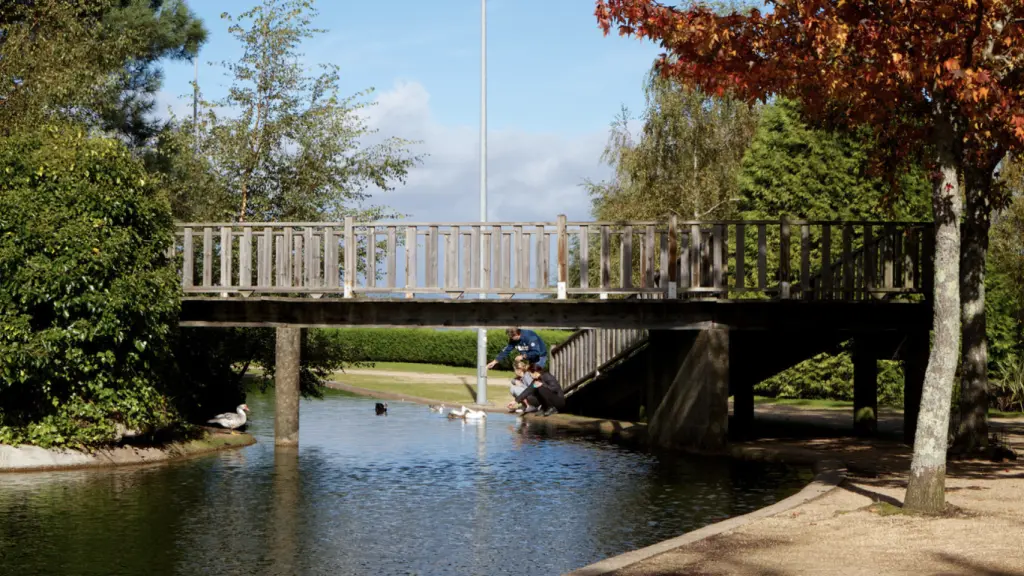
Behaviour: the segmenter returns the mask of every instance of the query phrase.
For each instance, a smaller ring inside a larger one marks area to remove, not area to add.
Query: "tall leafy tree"
[[[420,159],[407,151],[408,141],[392,137],[372,145],[365,142],[373,133],[363,120],[364,98],[370,91],[350,96],[340,95],[338,66],[321,63],[318,74],[308,76],[300,48],[301,42],[325,31],[311,26],[317,12],[310,0],[264,0],[260,5],[235,17],[225,13],[221,17],[230,22],[229,32],[242,44],[243,54],[238,61],[221,63],[232,83],[225,98],[201,102],[198,149],[209,169],[215,174],[230,201],[230,210],[236,220],[300,220],[335,219],[356,213],[355,207],[368,199],[371,185],[386,191],[403,181],[408,171]],[[367,207],[359,215],[363,218],[379,218],[385,211],[380,207]],[[185,134],[191,133],[192,125],[184,124]]]
[[[916,511],[935,512],[943,510],[950,399],[960,346],[960,221],[964,211],[960,187],[961,174],[968,185],[968,233],[973,239],[971,220],[983,220],[992,198],[988,184],[1001,157],[1024,144],[1024,104],[1021,73],[1024,55],[1024,2],[998,0],[990,2],[909,1],[886,4],[815,0],[773,0],[771,12],[720,15],[699,2],[679,9],[650,0],[597,0],[595,16],[606,33],[616,24],[621,34],[634,34],[658,41],[667,50],[658,67],[663,73],[713,93],[731,92],[750,100],[774,94],[800,99],[810,115],[831,114],[852,125],[870,125],[891,142],[892,160],[897,162],[905,151],[927,153],[935,173],[933,199],[936,234],[933,341],[928,364],[905,506]],[[983,310],[971,305],[966,323],[976,322]],[[983,288],[968,295],[972,304],[983,297]],[[969,280],[976,287],[983,286],[976,277]]]

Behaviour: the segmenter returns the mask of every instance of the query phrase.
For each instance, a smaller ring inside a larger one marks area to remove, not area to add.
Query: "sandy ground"
[[[848,575],[1024,576],[1024,420],[1003,420],[993,422],[1022,460],[998,463],[983,461],[951,461],[947,483],[947,501],[959,510],[942,518],[915,517],[897,513],[904,496],[910,449],[895,442],[878,441],[871,443],[852,439],[800,440],[764,440],[744,444],[801,458],[813,453],[841,460],[849,469],[849,480],[825,496],[778,515],[753,522],[735,530],[648,559],[613,573],[619,576],[646,575],[749,575],[753,576]]]

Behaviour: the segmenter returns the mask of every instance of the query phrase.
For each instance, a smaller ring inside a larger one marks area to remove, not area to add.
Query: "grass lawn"
[[[370,375],[358,374],[338,374],[333,379],[340,382],[354,386],[382,392],[387,392],[430,399],[440,402],[460,404],[470,404],[475,402],[475,384],[469,386],[461,384],[437,383],[423,383],[411,382],[407,380]],[[507,384],[490,384],[487,391],[489,403],[497,405],[506,403],[510,398]]]
[[[791,406],[838,410],[845,409],[852,409],[853,403],[849,401],[821,399],[800,399],[778,398],[755,396],[755,404],[771,404]]]
[[[373,367],[359,368],[358,369],[420,373],[433,374],[444,374],[474,376],[477,374],[476,368],[466,367],[456,367],[439,365],[395,362],[375,362]],[[512,372],[497,370],[490,370],[488,373],[490,379],[499,378],[508,379],[514,376]]]

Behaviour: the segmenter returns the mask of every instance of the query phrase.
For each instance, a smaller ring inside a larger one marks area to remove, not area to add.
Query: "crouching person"
[[[531,380],[517,396],[514,403],[510,403],[510,410],[515,404],[522,403],[526,406],[522,409],[523,414],[543,409],[543,416],[549,416],[565,408],[565,398],[560,383],[552,374],[537,364],[531,364],[524,374],[524,384],[527,376]]]
[[[526,391],[530,389],[533,380],[531,375],[528,371],[530,364],[518,358],[513,365],[515,376],[511,379],[510,394],[515,400],[508,404],[508,408],[510,412],[524,413],[535,412],[538,408],[538,401],[534,401],[531,409],[531,405],[528,401],[532,394],[524,396],[522,401],[518,399]]]

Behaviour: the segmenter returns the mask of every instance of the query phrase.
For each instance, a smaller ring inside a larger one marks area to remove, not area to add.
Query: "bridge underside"
[[[841,331],[850,333],[903,331],[930,326],[931,306],[925,302],[757,300],[443,300],[379,299],[253,298],[185,298],[182,302],[180,325],[194,327],[228,326],[245,327],[419,326],[456,328],[525,326],[530,327],[614,328],[641,328],[651,330],[697,330],[714,326],[743,330],[796,330],[808,333]]]

